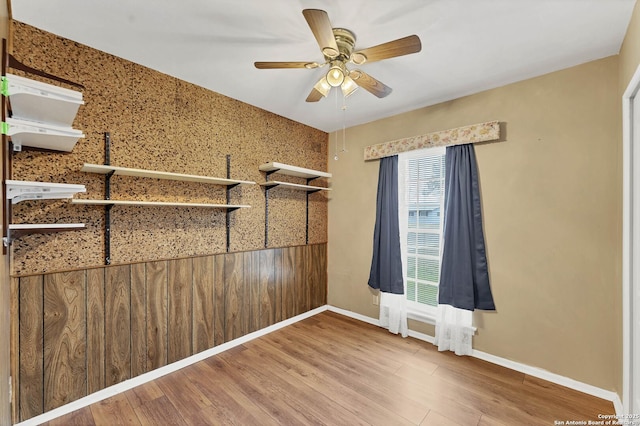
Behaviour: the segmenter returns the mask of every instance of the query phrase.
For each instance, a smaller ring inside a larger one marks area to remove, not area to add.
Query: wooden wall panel
[[[116,384],[131,377],[131,314],[130,310],[131,302],[131,268],[128,264],[124,266],[114,266],[106,268],[106,278],[105,299],[106,303],[105,316],[105,359],[106,371],[105,384],[109,386]]]
[[[86,270],[45,275],[44,281],[44,406],[46,412],[86,395],[86,376],[85,372],[86,364]]]
[[[20,307],[20,278],[14,277],[11,280],[10,298],[11,296],[10,307],[10,360],[10,371],[9,373],[12,377],[12,386],[13,390],[11,404],[11,419],[12,423],[18,423],[20,420],[20,414],[19,410],[20,402],[20,354],[20,319],[19,315]]]
[[[24,420],[98,390],[182,359],[192,354],[263,328],[325,303],[326,291],[326,244],[321,244],[162,261],[110,266],[70,272],[28,276],[14,279],[12,302],[20,320],[14,331],[15,352],[18,356],[12,368],[16,386],[16,421]]]
[[[26,419],[44,412],[44,377],[43,364],[44,356],[43,352],[44,334],[43,328],[44,300],[43,275],[20,278],[19,305],[19,320],[20,324],[19,339],[19,356],[20,360],[19,373],[19,398],[20,419]]]
[[[216,255],[214,258],[214,311],[213,315],[214,319],[214,345],[218,345],[225,342],[226,319],[225,312],[225,291],[226,287],[225,282],[225,255]]]
[[[214,256],[207,256],[203,257],[193,258],[193,322],[192,326],[193,332],[192,340],[193,344],[192,353],[198,353],[214,346],[214,276]]]
[[[295,316],[296,308],[296,293],[295,282],[296,278],[295,274],[296,270],[296,262],[295,258],[296,252],[296,247],[288,247],[282,249],[282,264],[281,268],[282,272],[282,284],[281,288],[282,294],[282,319],[284,320]]]
[[[322,244],[310,246],[306,253],[306,267],[308,279],[310,281],[308,285],[310,293],[310,309],[314,309],[326,304],[326,245]]]
[[[319,269],[320,277],[320,293],[319,306],[327,304],[328,290],[328,278],[327,271],[328,267],[327,263],[328,259],[327,250],[327,244],[318,244],[315,249],[319,252],[316,263],[316,268]]]
[[[167,364],[167,332],[168,328],[167,323],[168,319],[167,306],[167,262],[163,261],[146,263],[147,287],[146,317],[147,357],[146,367],[148,372]]]
[[[88,393],[95,392],[105,387],[105,287],[105,268],[87,269],[87,377],[87,389]]]
[[[316,254],[314,248],[316,246],[309,246],[304,253],[304,267],[306,278],[306,289],[308,293],[308,309],[313,309],[316,307],[316,303],[318,283],[317,282],[319,278],[317,272],[314,267],[314,259]]]
[[[224,306],[225,318],[225,341],[233,340],[246,334],[247,324],[245,304],[247,300],[245,297],[244,272],[244,253],[231,253],[224,255],[225,262],[224,263],[225,302]]]
[[[256,331],[260,328],[260,251],[244,252],[244,275],[245,293],[247,298],[245,304],[248,309],[245,314],[247,318],[247,325],[246,332],[249,333]]]
[[[192,347],[191,343],[192,331],[192,259],[188,258],[168,261],[168,362],[170,363],[187,357],[192,354]]]
[[[274,249],[264,250],[259,252],[259,269],[258,292],[258,301],[259,313],[258,330],[276,323],[276,307],[279,303],[276,298],[276,287],[274,261]]]
[[[147,371],[146,364],[147,360],[146,317],[146,265],[142,263],[131,265],[131,376],[134,377]]]
[[[310,246],[298,246],[294,248],[295,250],[295,315],[297,315],[309,311],[310,301],[310,293],[308,283],[310,282],[306,267],[307,266],[306,262],[307,254]]]
[[[283,293],[284,279],[283,268],[284,256],[282,248],[274,249],[274,283],[276,299],[275,312],[275,323],[285,320],[283,311],[284,309],[284,300]]]

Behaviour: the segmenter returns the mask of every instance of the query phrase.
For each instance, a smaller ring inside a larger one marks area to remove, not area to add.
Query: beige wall
[[[625,90],[628,84],[640,63],[640,4],[637,2],[630,22],[627,31],[625,38],[620,51],[620,82],[621,94]]]
[[[619,98],[621,98],[636,70],[640,64],[640,3],[636,3],[633,14],[628,27],[627,32],[620,51],[619,60],[620,75],[619,82]],[[622,381],[623,373],[622,364],[620,363],[618,375]],[[618,217],[622,222],[622,214]],[[621,335],[620,346],[622,346],[622,337]],[[622,168],[622,163],[620,163],[620,171]],[[622,155],[619,159],[622,160]]]
[[[621,391],[621,266],[621,242],[620,103],[618,93],[618,56],[589,63],[522,82],[348,129],[347,148],[338,161],[329,160],[329,168],[334,175],[329,214],[329,304],[372,317],[378,316],[367,285],[374,223],[378,162],[363,162],[363,148],[367,145],[495,119],[506,123],[506,141],[477,145],[476,150],[482,190],[485,230],[492,287],[497,308],[497,313],[476,313],[474,320],[478,330],[474,344],[476,349],[613,391]]]

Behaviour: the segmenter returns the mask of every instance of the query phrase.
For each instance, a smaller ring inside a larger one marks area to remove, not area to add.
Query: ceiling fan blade
[[[332,27],[327,12],[317,9],[303,9],[303,14],[309,26],[315,37],[320,48],[324,55],[331,58],[336,58],[339,54],[339,50],[334,36]]]
[[[420,38],[416,35],[413,35],[385,43],[358,51],[352,54],[352,59],[354,63],[359,64],[373,62],[394,57],[420,52],[421,50],[421,43]],[[364,55],[365,59],[363,60],[358,60],[359,55]]]
[[[272,69],[295,68],[318,68],[319,64],[312,62],[255,62],[254,64],[256,68],[261,69]]]
[[[392,91],[392,89],[373,77],[360,70],[354,70],[350,72],[350,76],[355,82],[359,86],[363,88],[378,97],[383,98],[389,95]]]
[[[317,102],[323,98],[324,96],[323,94],[314,88],[313,88],[306,99],[306,102]]]

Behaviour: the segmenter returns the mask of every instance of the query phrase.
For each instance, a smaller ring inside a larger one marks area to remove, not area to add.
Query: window
[[[420,150],[399,155],[399,195],[401,244],[407,304],[408,309],[419,313],[435,315],[437,306],[442,246],[442,237],[444,202],[445,164],[445,147]]]

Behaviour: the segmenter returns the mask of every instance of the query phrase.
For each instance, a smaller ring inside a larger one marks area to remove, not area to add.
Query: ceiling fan
[[[327,12],[316,9],[304,9],[303,14],[324,56],[325,63],[309,62],[254,62],[255,67],[259,69],[271,69],[300,68],[313,69],[329,65],[329,71],[316,83],[306,99],[307,102],[316,102],[327,96],[332,87],[340,87],[346,98],[360,86],[377,97],[382,98],[390,94],[392,89],[359,69],[347,69],[347,63],[358,65],[419,52],[421,48],[421,41],[416,34],[361,50],[355,50],[356,35],[351,31],[343,28],[332,28]]]

